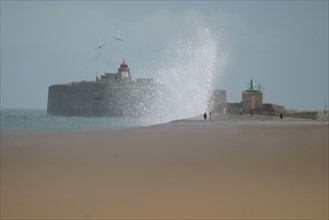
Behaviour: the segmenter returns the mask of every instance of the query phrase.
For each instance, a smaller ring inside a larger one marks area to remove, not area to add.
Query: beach
[[[165,124],[143,127],[103,130],[90,132],[20,133],[1,133],[1,219],[39,219],[74,219],[229,219],[328,219],[328,121],[305,120],[258,117],[229,118],[214,115],[211,120],[203,120],[201,116],[193,119],[179,120]]]

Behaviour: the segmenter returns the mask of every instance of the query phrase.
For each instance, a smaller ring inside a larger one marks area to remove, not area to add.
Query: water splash
[[[199,115],[208,110],[207,106],[210,94],[213,88],[213,83],[215,78],[220,76],[225,57],[225,53],[219,53],[219,43],[211,32],[207,27],[202,26],[195,29],[193,36],[177,36],[172,39],[165,53],[163,61],[159,68],[155,73],[154,77],[156,81],[163,85],[165,89],[160,92],[158,97],[155,102],[156,110],[153,114],[153,116],[160,118],[163,122],[181,118],[193,117]]]

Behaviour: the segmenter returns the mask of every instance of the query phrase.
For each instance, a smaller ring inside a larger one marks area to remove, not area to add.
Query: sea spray
[[[155,109],[151,115],[158,118],[162,121],[168,121],[176,119],[197,116],[210,109],[207,108],[210,95],[213,88],[214,79],[220,75],[222,67],[224,63],[225,57],[225,53],[219,53],[219,44],[218,40],[206,26],[200,26],[194,29],[194,35],[180,35],[173,37],[168,47],[165,51],[163,60],[158,69],[154,75],[155,81],[163,85],[165,89],[160,92],[155,102]]]

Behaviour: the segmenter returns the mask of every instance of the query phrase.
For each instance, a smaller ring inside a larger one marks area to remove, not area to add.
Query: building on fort
[[[128,65],[125,60],[123,60],[119,68],[117,73],[105,73],[99,77],[97,75],[96,80],[97,81],[131,81],[131,77],[130,70],[128,67]]]

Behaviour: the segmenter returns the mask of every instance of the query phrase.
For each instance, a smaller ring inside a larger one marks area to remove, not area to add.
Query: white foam
[[[166,87],[166,92],[160,95],[156,102],[156,110],[152,115],[164,121],[169,121],[182,118],[192,117],[201,114],[207,110],[207,104],[210,93],[213,88],[213,82],[215,78],[220,76],[222,68],[225,62],[225,54],[220,51],[219,39],[205,26],[200,24],[195,27],[193,35],[180,35],[173,37],[165,53],[162,63],[155,73],[155,80]]]

